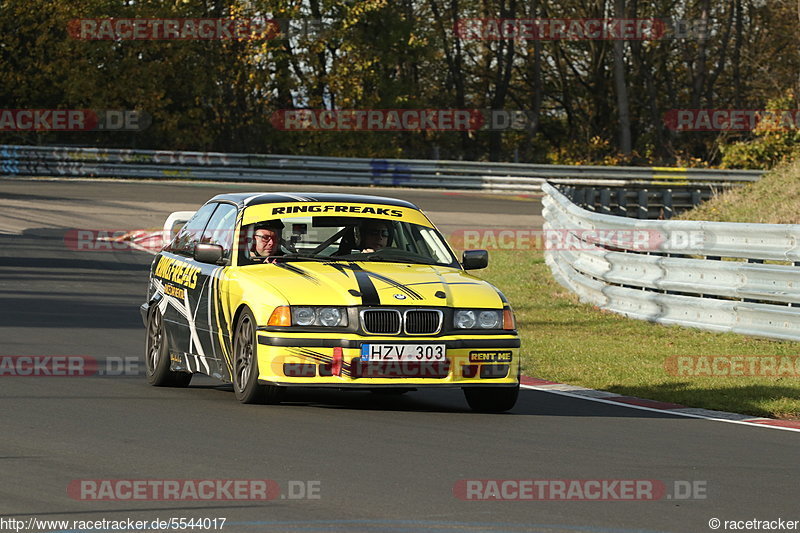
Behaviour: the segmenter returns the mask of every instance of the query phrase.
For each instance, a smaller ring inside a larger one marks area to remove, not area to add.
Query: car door
[[[184,356],[191,354],[199,354],[204,357],[204,353],[195,324],[198,300],[204,285],[201,273],[203,267],[193,259],[194,247],[199,242],[210,219],[219,204],[215,202],[204,204],[180,230],[173,241],[162,251],[155,267],[153,280],[155,291],[163,296],[164,303],[162,309],[166,332],[172,352],[177,352],[182,364],[188,365],[190,370],[198,371],[188,358],[184,361]]]
[[[202,371],[220,379],[229,379],[231,368],[228,326],[222,307],[223,303],[221,288],[225,285],[226,265],[208,264],[194,261],[199,270],[196,292],[196,305],[193,321],[197,334],[197,340],[192,345],[198,358],[198,363],[208,365]],[[218,245],[223,248],[223,262],[227,264],[231,262],[234,234],[238,211],[237,206],[231,203],[220,202],[206,226],[199,241],[201,243]]]

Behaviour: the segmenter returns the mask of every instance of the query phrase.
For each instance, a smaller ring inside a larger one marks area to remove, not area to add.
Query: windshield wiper
[[[275,256],[275,260],[304,260],[320,262],[329,262],[342,261],[342,259],[335,257],[324,256],[310,255],[305,255],[298,253],[288,253],[281,256]]]
[[[418,264],[433,265],[440,264],[435,261],[430,259],[406,258],[402,258],[383,255],[367,255],[365,259],[360,259],[355,261],[366,261],[387,262],[391,262],[409,264]]]

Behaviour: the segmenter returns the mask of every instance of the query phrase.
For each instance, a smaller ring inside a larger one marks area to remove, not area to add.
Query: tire
[[[463,389],[466,400],[472,410],[479,412],[494,413],[498,413],[507,411],[513,408],[516,403],[519,392],[519,385],[511,387],[466,387]]]
[[[255,403],[278,403],[284,390],[279,387],[270,385],[262,385],[258,383],[259,372],[256,351],[257,344],[255,319],[252,313],[248,308],[244,308],[236,324],[233,347],[234,359],[232,382],[236,398],[242,403],[248,404]]]
[[[187,387],[192,379],[192,373],[174,371],[170,370],[169,349],[162,315],[157,306],[152,306],[148,315],[147,333],[146,331],[145,361],[146,377],[149,384],[158,387]]]

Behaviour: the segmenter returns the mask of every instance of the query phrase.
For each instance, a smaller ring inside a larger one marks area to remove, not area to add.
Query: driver
[[[255,224],[253,242],[251,249],[251,256],[253,260],[260,262],[274,262],[274,256],[281,255],[280,249],[281,239],[281,235],[284,225],[281,221],[276,219]],[[272,260],[269,259],[272,255]]]
[[[390,234],[390,224],[386,221],[374,219],[370,219],[362,223],[360,230],[360,239],[359,246],[361,249],[362,253],[370,253],[379,250],[388,246]]]

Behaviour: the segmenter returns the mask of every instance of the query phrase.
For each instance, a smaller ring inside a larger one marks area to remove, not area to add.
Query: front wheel
[[[234,353],[233,382],[234,391],[237,399],[244,404],[255,403],[278,403],[282,394],[282,389],[276,386],[258,384],[259,370],[257,356],[256,323],[252,312],[246,307],[242,312],[236,325],[233,348]]]
[[[165,327],[162,315],[157,306],[152,306],[148,315],[147,334],[145,353],[146,378],[150,385],[162,387],[187,387],[192,379],[192,373],[180,372],[170,370],[169,350],[165,331]]]
[[[480,412],[497,413],[508,411],[513,408],[518,398],[519,390],[519,384],[515,386],[509,387],[466,387],[463,389],[466,400],[472,410]]]

